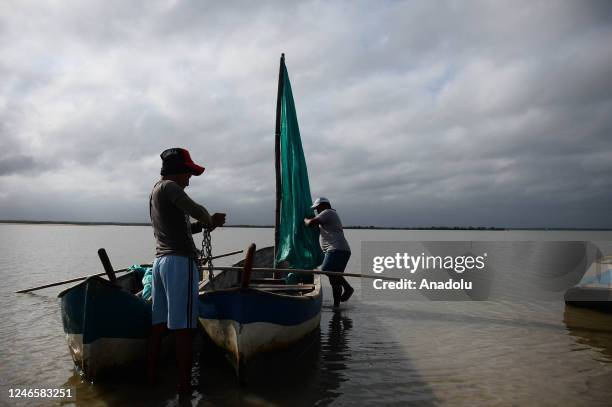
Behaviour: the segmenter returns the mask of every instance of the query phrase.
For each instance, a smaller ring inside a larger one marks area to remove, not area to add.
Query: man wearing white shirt
[[[312,208],[316,210],[317,215],[312,218],[305,218],[304,220],[306,227],[314,227],[318,226],[320,231],[320,245],[325,254],[324,260],[321,269],[323,271],[344,272],[349,259],[351,255],[350,247],[344,235],[341,221],[337,213],[331,206],[330,200],[324,197],[320,197],[313,203]],[[348,300],[354,292],[354,290],[344,277],[333,276],[329,276],[330,283],[332,288],[334,303],[334,307],[339,307],[340,303]]]

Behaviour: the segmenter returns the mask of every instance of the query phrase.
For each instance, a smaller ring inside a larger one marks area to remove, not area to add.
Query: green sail
[[[310,207],[312,203],[307,168],[301,141],[295,106],[287,70],[282,63],[283,89],[281,104],[281,204],[280,214],[279,237],[276,259],[277,264],[285,261],[290,268],[313,269],[319,266],[323,260],[323,254],[318,241],[319,233],[318,228],[311,228],[305,227],[303,220],[306,216],[313,216],[314,212]]]

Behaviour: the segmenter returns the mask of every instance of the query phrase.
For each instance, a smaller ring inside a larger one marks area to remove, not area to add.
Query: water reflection
[[[425,405],[435,404],[435,397],[428,385],[414,368],[411,362],[398,343],[391,339],[383,326],[379,324],[365,305],[360,305],[363,309],[352,317],[350,311],[333,312],[325,307],[322,313],[321,327],[297,345],[286,350],[267,354],[253,361],[247,374],[246,384],[241,384],[237,381],[234,370],[223,354],[206,339],[200,337],[196,343],[195,361],[192,374],[195,389],[191,395],[179,398],[175,393],[176,369],[173,358],[165,363],[158,385],[154,388],[147,386],[144,380],[144,368],[111,380],[94,384],[83,382],[76,373],[66,381],[65,386],[77,386],[77,405],[232,405],[263,406],[290,405],[294,406],[327,405],[337,402],[344,403],[374,402]]]
[[[575,338],[577,343],[582,345],[586,345],[601,353],[604,357],[602,361],[612,363],[612,314],[588,309],[571,306],[566,306],[564,313],[564,322],[570,335]]]
[[[117,371],[113,377],[105,377],[104,381],[92,382],[84,379],[73,369],[72,373],[63,386],[76,388],[76,398],[73,405],[82,406],[105,406],[128,405],[134,406],[147,405],[164,405],[173,400],[178,401],[174,385],[176,374],[173,362],[166,361],[160,371],[159,385],[154,387],[149,386],[146,382],[146,367],[143,366],[124,371]]]
[[[338,312],[331,313],[323,312],[321,325],[323,330],[318,329],[298,344],[288,349],[264,355],[253,361],[247,374],[246,384],[240,384],[236,379],[234,370],[219,350],[205,338],[199,338],[196,344],[197,350],[192,376],[195,389],[191,396],[179,398],[175,393],[174,388],[176,369],[172,360],[167,361],[161,371],[159,386],[152,389],[144,383],[144,371],[135,370],[128,375],[93,384],[82,380],[78,374],[71,375],[64,385],[77,388],[76,405],[89,405],[93,404],[108,405],[126,404],[133,405],[205,405],[209,404],[234,405],[328,405],[341,395],[340,384],[346,380],[344,372],[351,357],[350,338],[353,322],[351,318]]]
[[[330,370],[327,361],[336,346],[328,347],[328,343],[346,343],[346,339],[341,338],[347,331],[339,333],[332,329],[330,321],[330,329],[326,334],[318,329],[298,344],[288,349],[263,355],[252,362],[247,372],[246,383],[241,386],[236,379],[234,371],[221,353],[210,344],[205,343],[202,349],[194,377],[199,382],[197,398],[199,402],[211,402],[215,404],[234,405],[328,405],[339,395],[340,377],[339,370],[345,369],[342,365]]]
[[[350,356],[349,338],[348,335],[353,326],[353,320],[339,311],[333,313],[328,325],[328,329],[326,337],[325,349],[325,353],[323,354],[324,368],[329,370],[336,371],[346,370],[346,361]]]

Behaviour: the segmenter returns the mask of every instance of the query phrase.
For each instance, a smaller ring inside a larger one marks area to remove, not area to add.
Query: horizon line
[[[464,230],[497,231],[522,230],[540,230],[563,231],[612,231],[612,229],[606,228],[591,228],[569,227],[519,227],[515,228],[491,226],[407,226],[397,227],[369,225],[352,225],[350,226],[344,226],[344,229],[362,229],[385,230]],[[33,224],[62,225],[89,226],[151,226],[151,222],[128,222],[106,221],[67,221],[45,220],[12,220],[0,219],[0,224]],[[274,228],[274,225],[229,224],[222,227],[235,228]]]

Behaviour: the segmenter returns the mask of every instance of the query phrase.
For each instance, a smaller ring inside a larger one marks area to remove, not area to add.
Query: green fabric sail
[[[279,246],[277,250],[276,263],[287,262],[290,268],[313,269],[319,266],[323,260],[323,254],[318,241],[319,233],[318,228],[310,228],[305,226],[303,221],[305,217],[315,215],[310,207],[312,203],[309,185],[308,174],[302,146],[293,96],[287,70],[283,63],[283,90],[281,102],[281,201],[279,233]]]

